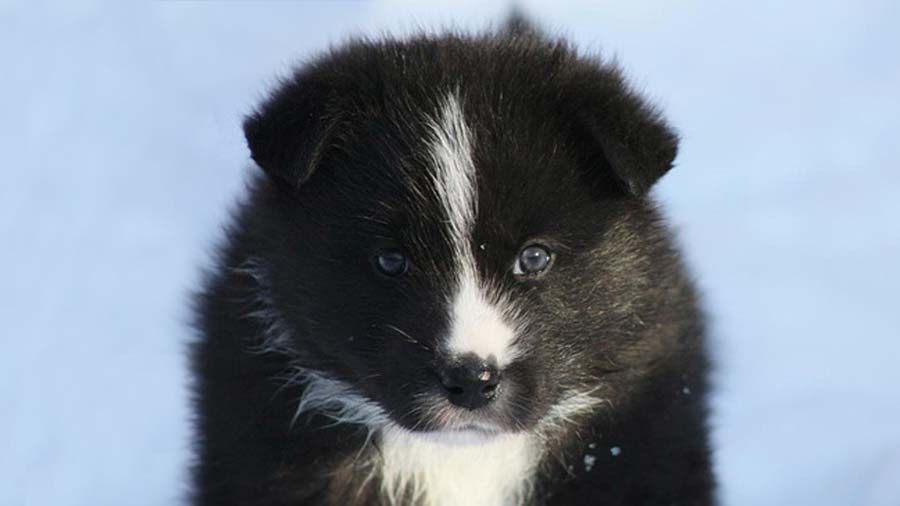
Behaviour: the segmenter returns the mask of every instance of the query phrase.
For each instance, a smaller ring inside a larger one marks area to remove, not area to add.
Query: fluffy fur
[[[243,125],[253,159],[262,170],[230,223],[217,263],[196,300],[199,337],[192,354],[196,380],[197,453],[192,504],[445,506],[556,505],[712,505],[713,485],[707,441],[703,328],[693,289],[647,191],[672,165],[678,140],[656,111],[628,87],[617,69],[536,30],[517,18],[496,33],[423,35],[408,39],[356,40],[319,57],[284,80]],[[519,255],[535,244],[550,254],[542,272],[525,273]],[[378,257],[388,251],[406,256],[409,267],[391,276],[378,271]],[[473,392],[481,404],[459,402],[459,392]]]

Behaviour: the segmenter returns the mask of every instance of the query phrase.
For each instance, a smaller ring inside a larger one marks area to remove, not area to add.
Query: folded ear
[[[663,175],[671,169],[677,152],[678,138],[662,118],[659,111],[634,92],[625,81],[618,68],[593,64],[579,69],[570,83],[571,88],[567,92],[572,100],[572,113],[578,122],[603,153],[615,178],[621,182],[630,194],[637,196],[643,195]]]
[[[266,101],[244,120],[243,129],[253,160],[268,174],[296,187],[303,183],[312,175],[330,144],[339,119],[335,102],[337,94],[332,83],[331,87],[314,75],[301,72],[279,86]]]

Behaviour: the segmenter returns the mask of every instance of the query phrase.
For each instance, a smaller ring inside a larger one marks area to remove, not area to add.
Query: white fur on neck
[[[453,436],[419,435],[391,424],[380,432],[381,460],[380,471],[382,492],[391,505],[414,504],[424,506],[511,506],[523,503],[531,493],[533,477],[541,452],[538,442],[528,433],[505,434],[486,436],[475,444],[465,438],[459,444]]]

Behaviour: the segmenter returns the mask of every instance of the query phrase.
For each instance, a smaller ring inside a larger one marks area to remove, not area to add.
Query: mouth
[[[496,426],[492,425],[477,423],[468,424],[445,428],[439,430],[416,432],[417,435],[431,442],[448,445],[455,446],[480,445],[491,442],[509,433]]]
[[[461,407],[454,404],[440,391],[427,391],[415,395],[410,403],[404,403],[389,411],[393,422],[423,439],[453,443],[483,442],[495,439],[499,436],[515,434],[530,430],[533,426],[533,419],[536,414],[526,400],[511,399],[500,399],[487,405],[472,409]]]

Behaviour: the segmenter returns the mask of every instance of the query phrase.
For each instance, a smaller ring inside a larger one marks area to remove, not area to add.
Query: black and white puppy
[[[193,349],[197,402],[198,459],[193,494],[194,505],[351,505],[492,506],[525,504],[712,505],[713,487],[706,423],[703,329],[693,290],[660,216],[645,192],[672,166],[678,140],[655,109],[628,87],[617,69],[514,20],[505,29],[483,35],[423,35],[404,40],[358,40],[324,54],[283,81],[243,126],[253,159],[262,169],[230,225],[216,265],[197,300],[199,338]]]

